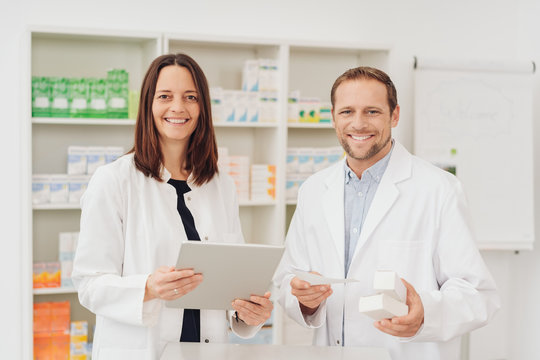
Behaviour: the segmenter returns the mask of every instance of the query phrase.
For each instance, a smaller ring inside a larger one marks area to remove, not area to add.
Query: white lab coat
[[[80,303],[96,314],[96,327],[93,346],[93,360],[140,359],[158,359],[168,341],[179,341],[182,326],[183,310],[165,307],[165,301],[156,299],[143,303],[147,277],[161,266],[175,266],[181,242],[187,240],[182,221],[177,210],[177,197],[175,188],[167,183],[171,173],[163,169],[163,183],[145,176],[135,168],[131,153],[110,164],[100,167],[93,176],[81,201],[82,209],[80,234],[74,264],[72,277],[79,294]],[[193,216],[201,241],[243,242],[235,186],[231,178],[226,175],[216,175],[210,182],[199,187],[188,180],[191,191],[184,195],[186,204]],[[217,310],[201,310],[201,342],[227,342],[228,321],[232,316],[225,311]],[[243,337],[253,336],[260,327],[252,327],[233,320],[231,324],[234,332]]]
[[[455,177],[410,154],[402,145],[396,142],[387,168],[381,180],[361,231],[347,277],[358,279],[358,283],[332,285],[333,293],[319,308],[315,314],[305,317],[301,313],[297,299],[291,293],[292,268],[318,272],[327,277],[344,278],[344,164],[341,162],[310,177],[300,188],[297,208],[288,231],[285,254],[274,278],[275,285],[279,288],[279,301],[288,315],[301,325],[315,328],[314,345],[341,345],[344,313],[344,346],[371,346],[387,348],[393,359],[428,360],[459,358],[460,335],[486,324],[500,306],[495,284],[476,247],[461,184]],[[391,336],[381,332],[372,325],[374,321],[358,311],[359,297],[374,294],[372,282],[375,270],[393,270],[415,287],[422,300],[425,313],[423,328],[413,337],[405,339]]]

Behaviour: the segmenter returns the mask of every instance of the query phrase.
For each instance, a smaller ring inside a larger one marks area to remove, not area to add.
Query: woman
[[[80,236],[72,276],[78,290],[80,303],[96,314],[96,328],[93,347],[93,359],[158,359],[168,341],[227,342],[227,319],[233,331],[241,337],[252,337],[270,316],[273,306],[269,299],[270,293],[245,300],[236,300],[233,305],[237,313],[229,314],[220,310],[184,310],[165,307],[165,301],[178,298],[191,291],[203,281],[203,275],[194,273],[191,269],[175,270],[175,266],[181,242],[187,240],[243,242],[234,182],[226,175],[218,174],[217,149],[211,116],[209,92],[206,78],[197,63],[187,55],[161,55],[151,64],[144,78],[135,132],[135,144],[130,153],[96,171],[81,202],[82,208]]]

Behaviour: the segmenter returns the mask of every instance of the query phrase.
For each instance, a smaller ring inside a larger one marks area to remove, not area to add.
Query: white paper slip
[[[319,275],[296,269],[292,271],[296,276],[302,280],[309,282],[312,286],[315,285],[320,285],[336,283],[341,283],[358,282],[358,280],[349,278],[350,279],[345,279],[329,278]]]

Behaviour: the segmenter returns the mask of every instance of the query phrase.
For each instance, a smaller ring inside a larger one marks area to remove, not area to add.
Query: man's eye
[[[351,114],[351,110],[344,110],[340,112],[340,114],[345,115]]]
[[[368,114],[372,115],[376,115],[380,113],[380,111],[376,110],[368,110]]]

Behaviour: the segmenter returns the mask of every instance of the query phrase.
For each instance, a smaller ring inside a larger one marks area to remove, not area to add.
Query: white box
[[[32,175],[32,204],[44,204],[50,202],[50,175]]]
[[[403,316],[408,314],[408,306],[401,302],[385,294],[378,294],[376,295],[361,297],[359,303],[359,311],[364,314],[376,320],[389,319],[398,316]]]
[[[117,158],[121,157],[124,153],[124,148],[120,146],[107,146],[105,149],[105,162],[108,163],[115,161]]]
[[[89,175],[68,175],[69,190],[68,201],[69,203],[78,204],[80,203],[80,200],[86,189],[88,185],[89,179]]]
[[[86,174],[87,168],[87,148],[82,146],[69,146],[68,149],[67,172],[71,175],[79,175]]]
[[[392,271],[379,270],[375,272],[373,284],[374,289],[376,293],[383,293],[403,303],[406,303],[407,293],[407,289],[396,272]]]
[[[68,174],[54,174],[50,176],[50,202],[54,203],[67,204],[69,195],[68,184]]]
[[[106,164],[105,158],[106,147],[100,146],[92,146],[87,148],[87,174],[93,174],[98,167]]]

